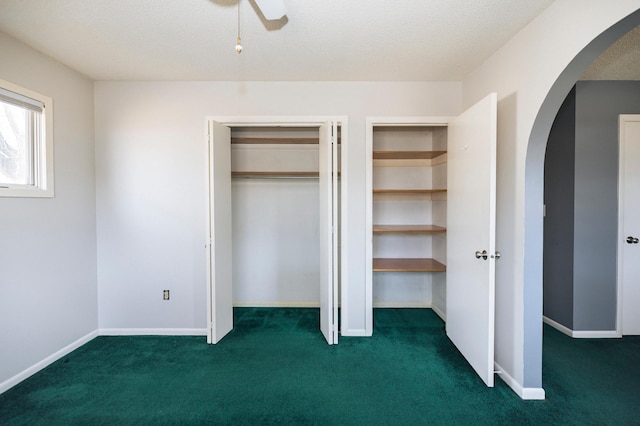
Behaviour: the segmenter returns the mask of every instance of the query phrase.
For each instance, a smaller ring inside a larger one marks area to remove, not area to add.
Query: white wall
[[[514,386],[532,390],[531,396],[538,393],[542,385],[542,322],[542,179],[544,151],[552,121],[566,95],[582,71],[614,40],[623,34],[622,30],[612,32],[609,37],[596,40],[586,51],[576,58],[582,49],[609,27],[640,7],[638,0],[622,0],[614,2],[604,2],[597,0],[558,0],[547,9],[469,76],[464,83],[464,103],[468,105],[491,91],[498,92],[498,172],[497,247],[502,256],[496,267],[496,360],[515,381]]]
[[[233,298],[234,306],[267,306],[316,307],[320,305],[320,291],[319,178],[257,178],[232,178]],[[289,144],[269,145],[231,144],[231,171],[319,171],[319,144],[293,145]],[[286,131],[280,128],[264,129],[232,129],[232,137],[250,137],[319,138],[319,128],[291,128]]]
[[[319,179],[234,179],[232,183],[233,277],[233,296],[234,306],[269,306],[320,307],[320,260],[319,209]]]
[[[432,284],[444,281],[445,273],[411,272],[374,272],[372,278],[373,307],[432,307],[432,294],[434,287],[438,293],[442,286]],[[431,224],[446,226],[446,212],[442,210],[447,201],[432,201],[430,197],[401,197],[376,195],[372,201],[372,224]],[[382,161],[372,161],[372,188],[383,189],[412,188],[416,189],[431,188],[446,188],[446,164],[431,166]],[[437,128],[434,132],[431,128],[413,127],[397,127],[375,126],[372,132],[372,151],[415,150],[446,150],[446,128]],[[380,234],[373,233],[372,238],[372,258],[442,258],[446,249],[438,250],[438,240],[447,240],[445,235],[384,233]],[[444,148],[437,146],[440,134],[445,144]]]
[[[461,87],[459,83],[282,82],[96,82],[95,87],[96,131],[99,320],[100,328],[165,328],[204,329],[206,322],[206,282],[204,241],[206,218],[206,172],[204,133],[205,116],[247,116],[348,115],[348,149],[349,233],[347,240],[349,263],[349,282],[346,296],[348,307],[343,306],[342,333],[362,333],[365,328],[364,254],[365,182],[365,116],[440,116],[457,115],[460,111]],[[161,289],[172,289],[172,300],[162,302]]]
[[[0,393],[25,377],[22,373],[50,356],[96,331],[97,323],[96,242],[93,124],[93,83],[89,79],[41,54],[0,32],[0,78],[51,97],[53,101],[54,121],[55,198],[0,198]]]

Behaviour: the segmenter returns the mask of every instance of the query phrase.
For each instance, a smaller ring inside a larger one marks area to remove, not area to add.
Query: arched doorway
[[[541,349],[542,331],[540,314],[542,310],[542,270],[543,236],[543,215],[537,213],[542,211],[543,195],[544,158],[550,130],[559,108],[569,92],[582,74],[594,60],[612,44],[625,34],[640,24],[640,11],[636,11],[613,25],[597,37],[583,49],[575,57],[558,77],[541,105],[533,125],[528,142],[525,167],[525,187],[524,252],[525,252],[523,294],[525,303],[523,308],[524,320],[524,385],[534,387],[542,381],[542,353]],[[540,350],[535,349],[538,345]]]

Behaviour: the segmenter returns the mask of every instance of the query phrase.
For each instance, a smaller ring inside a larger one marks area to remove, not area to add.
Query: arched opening
[[[544,162],[547,143],[552,124],[564,100],[581,75],[597,57],[622,36],[640,24],[640,11],[637,11],[617,23],[601,34],[582,50],[569,64],[556,80],[539,110],[530,135],[527,150],[525,175],[524,270],[523,296],[525,302],[523,307],[524,319],[524,385],[528,387],[542,387],[542,324],[540,316],[543,300],[542,278],[543,264],[543,218]]]

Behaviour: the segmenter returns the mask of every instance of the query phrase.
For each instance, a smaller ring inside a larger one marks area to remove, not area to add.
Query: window
[[[0,79],[0,197],[53,197],[52,99]]]

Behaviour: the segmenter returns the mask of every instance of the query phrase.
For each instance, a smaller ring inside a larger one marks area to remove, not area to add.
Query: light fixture
[[[237,36],[237,43],[235,47],[236,52],[239,54],[241,53],[243,48],[241,44],[240,29],[240,0],[238,2],[238,15],[237,13],[238,18],[238,22],[237,27],[238,31]]]

